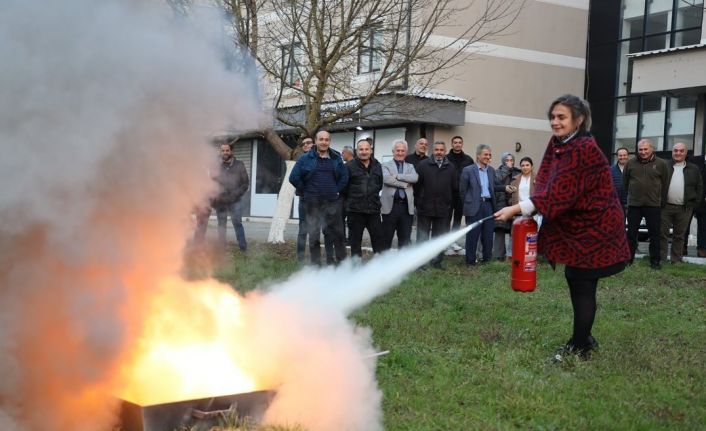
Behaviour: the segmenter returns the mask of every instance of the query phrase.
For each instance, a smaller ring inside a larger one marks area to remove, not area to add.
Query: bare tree
[[[280,124],[310,135],[320,128],[357,115],[382,94],[413,95],[422,93],[449,78],[452,68],[470,57],[473,46],[505,34],[520,13],[525,0],[211,0],[232,16],[236,44],[248,50],[263,73],[265,96],[271,103],[273,118]],[[290,160],[294,154],[273,130],[264,129],[263,135],[283,159]],[[399,98],[391,98],[384,104],[375,104],[374,115],[398,111],[408,104]],[[175,11],[183,14],[193,0],[166,0]],[[441,31],[452,36],[441,37],[436,34]]]
[[[400,112],[415,106],[408,101],[427,91],[450,77],[454,67],[468,60],[477,44],[505,34],[521,12],[525,0],[212,0],[232,16],[236,43],[250,52],[262,73],[264,98],[271,104],[273,123],[261,131],[262,135],[284,160],[294,160],[301,148],[290,149],[274,130],[284,127],[310,136],[320,129],[338,122]],[[289,203],[278,210],[289,214],[292,198],[287,196]],[[187,0],[167,0],[181,4]]]
[[[363,108],[378,100],[381,94],[390,93],[409,95],[426,91],[449,77],[452,68],[468,59],[470,46],[492,39],[506,32],[520,12],[523,1],[503,0],[466,1],[446,0],[221,0],[223,5],[233,16],[240,43],[247,46],[267,78],[267,99],[272,102],[273,117],[278,123],[308,134],[334,123],[361,114]],[[383,104],[377,104],[367,116],[399,111],[406,104],[399,98],[390,98]],[[439,37],[434,34],[442,30],[453,37]]]

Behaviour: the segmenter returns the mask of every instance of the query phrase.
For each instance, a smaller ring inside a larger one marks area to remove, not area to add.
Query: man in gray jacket
[[[383,249],[390,249],[396,231],[398,240],[398,248],[409,245],[411,241],[411,235],[414,212],[414,198],[413,185],[418,181],[418,175],[413,165],[405,161],[408,145],[405,140],[396,140],[392,146],[393,160],[382,164],[383,178],[383,185],[381,197],[381,208],[384,243]]]
[[[491,150],[488,145],[482,144],[477,146],[476,155],[476,163],[465,167],[461,174],[459,192],[463,205],[463,213],[466,218],[466,225],[469,225],[495,213],[497,207],[494,190],[495,184],[495,171],[489,163],[491,158]],[[469,231],[466,235],[466,265],[471,266],[476,265],[476,251],[479,238],[482,246],[482,262],[490,262],[492,255],[494,222],[492,220],[484,223],[480,228]]]
[[[642,218],[645,218],[649,235],[649,243],[650,264],[653,269],[661,269],[660,263],[661,209],[665,204],[669,178],[667,163],[655,155],[651,140],[643,139],[638,142],[636,156],[628,161],[623,172],[623,183],[627,193],[627,204],[628,240],[633,260],[637,247],[637,239],[639,227]]]

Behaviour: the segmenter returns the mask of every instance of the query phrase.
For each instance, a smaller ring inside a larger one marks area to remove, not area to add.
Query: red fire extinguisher
[[[511,286],[514,291],[530,292],[535,290],[536,286],[537,248],[538,226],[534,219],[530,217],[522,217],[515,220],[512,227],[512,255]]]

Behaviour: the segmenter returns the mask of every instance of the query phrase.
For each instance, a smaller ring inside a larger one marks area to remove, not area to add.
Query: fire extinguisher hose
[[[494,216],[492,215],[490,215],[475,222],[468,226],[467,227],[467,228],[469,231],[475,229],[481,225],[482,225],[482,223],[486,221],[494,218]]]

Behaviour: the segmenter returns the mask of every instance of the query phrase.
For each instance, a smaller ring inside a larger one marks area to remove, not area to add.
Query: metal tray
[[[120,411],[120,424],[117,429],[123,431],[174,431],[182,429],[187,429],[195,431],[207,431],[218,425],[220,420],[230,415],[242,418],[246,417],[255,422],[260,422],[274,396],[275,392],[266,390],[253,392],[199,399],[144,406],[122,400]]]

